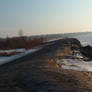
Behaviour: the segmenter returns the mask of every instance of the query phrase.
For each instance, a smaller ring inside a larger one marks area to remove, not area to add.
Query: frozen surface
[[[23,53],[18,55],[8,56],[0,56],[0,64],[4,64],[15,60],[27,55],[28,54],[30,54],[34,52],[38,51],[38,49],[30,49],[32,50],[27,50]],[[19,50],[18,49],[18,51],[19,51]],[[21,49],[21,51],[22,51],[22,50]]]
[[[20,49],[16,49],[6,50],[0,50],[0,53],[4,52],[8,53],[17,52],[25,52],[27,50],[24,48]]]
[[[78,35],[74,38],[78,38],[76,39],[80,40],[81,44],[85,46],[87,45],[91,45],[92,47],[92,34],[88,34],[84,35]]]
[[[92,61],[87,62],[75,59],[61,59],[63,60],[59,60],[56,62],[60,65],[62,65],[60,66],[64,69],[72,70],[83,71],[90,71],[91,73],[92,69]]]

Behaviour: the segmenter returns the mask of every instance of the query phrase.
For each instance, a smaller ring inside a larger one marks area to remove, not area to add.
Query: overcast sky
[[[25,35],[34,35],[41,34],[58,33],[62,33],[77,32],[82,31],[80,32],[87,31],[92,31],[92,0],[0,0],[0,37],[13,36],[14,36],[18,35],[18,31],[21,29],[22,29]]]

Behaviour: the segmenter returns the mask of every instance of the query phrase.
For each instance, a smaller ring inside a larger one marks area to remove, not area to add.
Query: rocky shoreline
[[[79,59],[79,60],[81,59],[85,61],[90,60],[91,60],[91,56],[88,55],[89,54],[91,55],[91,49],[89,52],[89,50],[91,47],[92,46],[83,47],[80,42],[76,39],[72,38],[64,38],[66,39],[55,40],[57,41],[47,42],[43,47],[43,48],[38,51],[28,55],[13,62],[8,63],[4,65],[0,66],[0,92],[91,92],[92,90],[92,77],[91,72],[83,72],[71,70],[67,70],[62,68],[57,62],[60,59],[68,58]],[[75,55],[78,54],[82,56],[82,58],[81,58]],[[84,52],[86,51],[86,55]],[[86,50],[85,49],[86,47]],[[88,53],[87,51],[88,50]]]

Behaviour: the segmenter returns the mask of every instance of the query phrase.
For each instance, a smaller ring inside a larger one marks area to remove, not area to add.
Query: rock
[[[89,46],[82,47],[80,48],[80,52],[85,56],[91,59],[92,59],[92,47],[88,45]]]

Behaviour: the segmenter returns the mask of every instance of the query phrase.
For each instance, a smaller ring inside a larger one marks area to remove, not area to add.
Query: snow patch
[[[86,62],[81,60],[73,59],[61,59],[63,60],[59,60],[56,62],[60,65],[62,65],[60,66],[64,69],[72,70],[81,71],[90,71],[91,73],[92,69],[92,61]]]
[[[23,53],[18,55],[8,56],[0,56],[0,65],[13,61],[20,58],[32,53],[38,51],[40,49],[32,49],[30,50],[26,50],[25,53]],[[25,50],[20,50],[23,51]],[[18,51],[19,51],[19,50],[18,49]],[[10,52],[11,52],[11,51],[10,50]]]
[[[20,49],[16,49],[4,50],[0,50],[0,53],[4,53],[4,52],[8,53],[17,52],[25,52],[27,50],[24,48]]]

